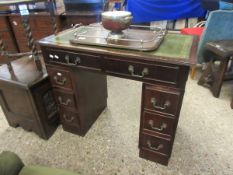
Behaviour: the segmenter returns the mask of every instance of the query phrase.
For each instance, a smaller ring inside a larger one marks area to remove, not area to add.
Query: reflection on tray
[[[166,30],[164,29],[159,28],[155,28],[151,31],[149,26],[130,26],[130,28],[123,31],[124,33],[124,38],[118,39],[112,38],[109,31],[103,28],[101,24],[91,24],[93,25],[85,26],[81,26],[77,28],[74,34],[74,39],[71,39],[70,42],[72,44],[81,44],[92,45],[110,47],[119,48],[130,49],[135,50],[150,51],[154,50],[159,47],[159,46],[163,40],[163,39],[166,34]],[[143,29],[148,29],[146,30],[141,30]]]

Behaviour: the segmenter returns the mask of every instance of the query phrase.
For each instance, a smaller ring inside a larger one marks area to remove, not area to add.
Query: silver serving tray
[[[101,24],[94,24],[96,25],[83,26],[79,26],[79,27],[75,29],[74,38],[70,40],[70,43],[76,45],[78,44],[91,45],[108,47],[117,48],[134,50],[147,51],[151,51],[157,49],[163,40],[165,35],[166,35],[166,30],[164,29],[159,28],[155,28],[152,30],[147,30],[151,28],[147,26],[132,26],[131,25],[129,29],[123,31],[125,36],[124,38],[120,39],[115,39],[111,37],[112,36],[108,34],[111,32],[103,28]]]

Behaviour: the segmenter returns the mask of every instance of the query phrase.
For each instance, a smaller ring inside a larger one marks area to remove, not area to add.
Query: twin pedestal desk
[[[107,105],[107,86],[106,75],[115,76],[139,81],[143,81],[141,104],[141,112],[139,138],[139,155],[143,158],[166,165],[171,155],[174,140],[177,126],[190,65],[194,63],[197,46],[197,41],[195,37],[191,36],[169,33],[165,37],[163,42],[156,51],[145,52],[94,46],[80,45],[73,45],[68,41],[73,38],[76,29],[70,29],[62,32],[55,36],[50,36],[39,41],[50,79],[53,88],[54,96],[59,107],[60,119],[64,130],[83,136],[89,129]]]

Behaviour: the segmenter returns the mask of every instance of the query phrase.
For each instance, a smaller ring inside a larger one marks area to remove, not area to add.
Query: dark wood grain
[[[39,41],[48,70],[55,69],[69,72],[73,86],[65,90],[68,93],[74,93],[77,103],[77,109],[73,109],[73,115],[80,119],[80,125],[69,125],[67,122],[63,123],[64,130],[81,135],[85,134],[101,112],[105,108],[107,95],[106,74],[109,75],[135,80],[143,82],[142,91],[141,113],[139,137],[139,156],[146,159],[167,165],[172,152],[173,145],[184,93],[189,70],[189,66],[193,64],[197,47],[197,41],[194,37],[192,47],[188,58],[184,59],[162,57],[140,52],[135,52],[124,50],[99,47],[95,47],[80,45],[75,46],[68,44],[55,43],[49,42],[52,36]],[[154,128],[160,128],[166,122],[166,127],[156,132]],[[60,105],[62,113],[66,108]],[[167,100],[170,104],[166,106]],[[55,75],[50,73],[52,78]],[[54,59],[56,54],[58,59]],[[156,102],[150,100],[154,98]],[[58,85],[53,87],[60,88]]]
[[[42,139],[48,139],[53,133],[56,129],[58,125],[59,121],[57,110],[57,106],[54,99],[52,92],[52,88],[49,82],[47,74],[45,71],[41,75],[37,70],[35,64],[32,59],[24,58],[12,62],[14,73],[10,74],[8,70],[6,65],[0,66],[0,103],[2,107],[7,120],[10,126],[15,127],[20,126],[27,130],[32,131],[39,135]]]
[[[92,72],[81,69],[76,69],[72,67],[62,66],[47,64],[47,69],[50,76],[50,80],[54,88],[55,99],[56,99],[59,106],[62,124],[64,130],[70,132],[83,136],[85,135],[91,126],[105,108],[107,104],[107,86],[106,75]],[[63,85],[57,85],[54,81],[54,77],[57,73],[61,73],[61,79],[67,78],[67,84]],[[62,96],[62,100],[57,99]],[[69,98],[70,102],[66,102]],[[73,124],[72,120],[76,121]]]

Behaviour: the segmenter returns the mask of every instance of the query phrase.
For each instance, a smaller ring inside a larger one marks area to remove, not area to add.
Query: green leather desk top
[[[75,29],[70,29],[59,33],[57,36],[52,35],[39,41],[39,44],[43,46],[53,46],[61,48],[67,48],[69,49],[82,51],[83,50],[93,50],[97,52],[100,51],[105,53],[106,52],[120,56],[122,54],[130,56],[141,56],[154,58],[164,60],[167,62],[175,63],[178,62],[181,64],[189,65],[195,63],[191,57],[193,57],[194,53],[196,52],[197,40],[195,40],[194,36],[188,35],[183,35],[175,33],[168,33],[165,37],[159,48],[154,51],[139,51],[123,49],[115,48],[110,48],[101,46],[77,45],[70,44],[69,40],[73,38],[74,37]]]

